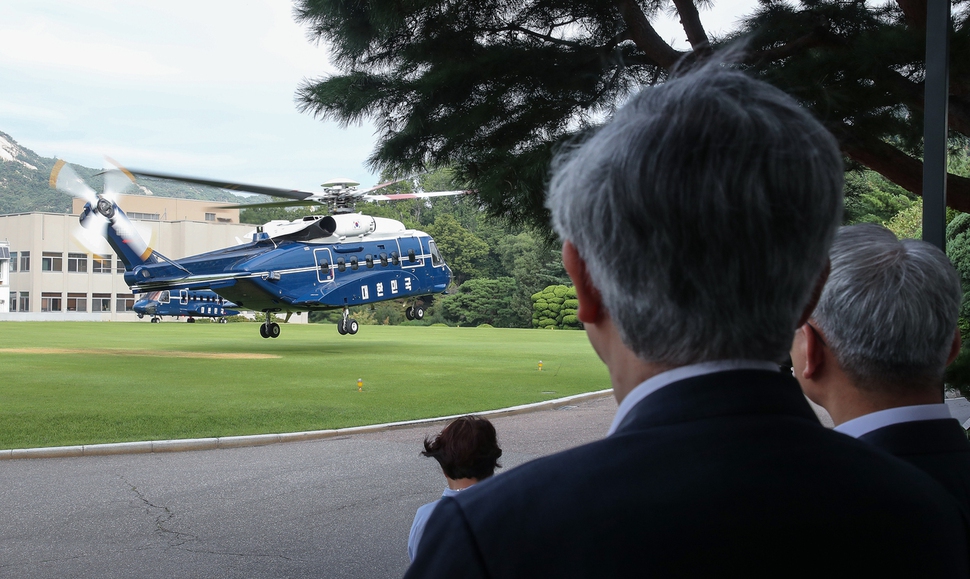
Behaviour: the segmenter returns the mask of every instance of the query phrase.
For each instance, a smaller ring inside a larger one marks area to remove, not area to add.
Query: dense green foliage
[[[609,378],[583,334],[573,332],[435,327],[365,327],[355,336],[338,336],[334,328],[311,325],[288,325],[278,340],[259,339],[255,324],[1,322],[0,339],[0,364],[6,373],[0,385],[0,449],[318,430],[467,413],[553,399],[578,393],[609,388]],[[536,372],[539,359],[553,372]],[[357,378],[363,379],[363,392],[357,392]]]
[[[921,191],[920,139],[922,132],[925,1],[897,0],[886,3],[833,0],[761,0],[734,31],[719,39],[709,36],[694,2],[670,0],[529,1],[513,3],[489,0],[472,3],[430,0],[402,3],[385,0],[297,0],[296,14],[312,36],[327,44],[339,74],[304,82],[296,94],[303,111],[347,124],[371,118],[378,126],[379,140],[369,162],[401,175],[435,166],[452,166],[459,182],[476,191],[488,212],[542,229],[548,227],[547,213],[541,202],[553,150],[601,122],[632,93],[644,85],[664,82],[679,65],[704,58],[714,50],[741,41],[747,50],[738,65],[786,91],[810,109],[833,132],[848,157],[914,194]],[[950,128],[955,136],[970,135],[970,34],[968,0],[955,0],[950,75]],[[691,48],[683,53],[662,40],[649,21],[663,11],[678,15]],[[951,174],[948,199],[952,207],[970,210],[970,179]],[[883,208],[870,218],[881,218],[904,200],[880,186],[889,195]]]
[[[573,329],[582,329],[582,324],[577,317],[578,302],[575,288],[562,285],[551,285],[531,296],[534,304],[534,311],[532,321],[533,327],[540,328]]]

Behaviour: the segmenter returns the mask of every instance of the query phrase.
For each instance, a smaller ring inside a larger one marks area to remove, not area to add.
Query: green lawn
[[[260,339],[256,323],[118,323],[4,322],[0,324],[0,366],[4,371],[0,390],[0,449],[284,432],[336,428],[494,409],[609,388],[608,373],[589,345],[584,332],[474,328],[362,326],[356,336],[339,336],[332,324],[284,325],[280,339]],[[363,379],[363,391],[358,393],[357,378]]]

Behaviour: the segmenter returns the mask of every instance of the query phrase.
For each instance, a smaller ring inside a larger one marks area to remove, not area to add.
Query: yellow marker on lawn
[[[358,391],[361,392],[362,390],[363,382],[361,378],[360,377],[357,381]]]
[[[542,368],[543,364],[541,360],[538,363],[538,371],[542,371]]]

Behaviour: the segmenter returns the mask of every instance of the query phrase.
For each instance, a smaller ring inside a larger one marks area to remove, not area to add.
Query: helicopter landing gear
[[[414,306],[408,306],[405,311],[405,315],[408,320],[420,320],[424,318],[425,312],[424,308],[418,304]]]
[[[191,316],[190,316],[186,319],[186,323],[195,323],[196,320]]]
[[[160,322],[160,318],[158,316],[154,316],[150,319],[151,323],[158,323]]]
[[[281,332],[280,325],[271,320],[273,319],[271,312],[266,312],[266,319],[260,327],[260,335],[264,338],[278,338]]]
[[[340,335],[344,335],[349,334],[353,335],[357,333],[359,328],[359,325],[357,321],[349,317],[349,309],[344,307],[342,318],[337,324],[337,330]]]

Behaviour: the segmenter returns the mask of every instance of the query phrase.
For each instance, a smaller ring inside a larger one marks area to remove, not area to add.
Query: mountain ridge
[[[50,187],[49,182],[50,173],[57,159],[50,157],[43,157],[16,142],[12,136],[0,130],[0,214],[35,212],[70,213],[72,208],[72,197]],[[232,203],[256,202],[262,200],[251,197],[241,197],[220,189],[204,186],[158,180],[148,183],[137,183],[123,192],[130,195],[150,195],[162,197],[181,198]],[[96,191],[102,191],[103,179],[96,174],[102,170],[69,163],[82,179]]]

